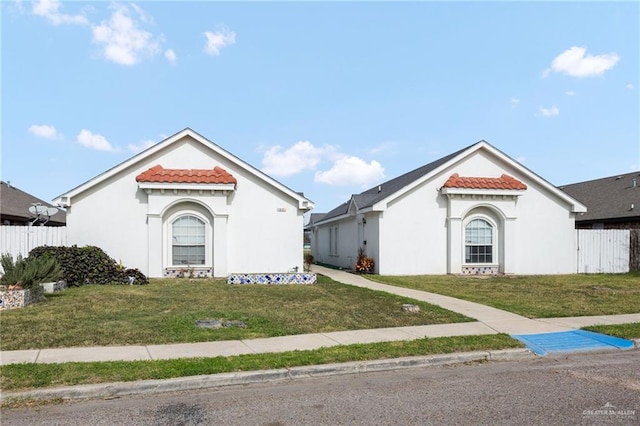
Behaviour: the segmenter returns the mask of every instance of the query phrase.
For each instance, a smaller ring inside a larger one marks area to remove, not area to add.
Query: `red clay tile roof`
[[[237,180],[225,170],[217,166],[212,169],[164,169],[161,165],[157,165],[136,176],[136,182],[143,182],[168,183],[195,183],[218,184],[237,184]]]
[[[527,186],[520,181],[508,175],[504,174],[498,178],[476,177],[460,177],[456,172],[446,181],[443,187],[448,188],[479,189],[517,190],[526,190]]]

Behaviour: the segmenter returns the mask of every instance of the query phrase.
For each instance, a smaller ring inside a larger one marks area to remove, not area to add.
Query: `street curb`
[[[513,361],[536,358],[535,354],[527,349],[504,349],[506,350],[482,351],[410,357],[307,366],[268,370],[214,374],[167,379],[83,385],[16,392],[1,392],[0,397],[0,404],[13,400],[31,400],[107,398],[115,398],[135,395],[208,389],[228,386],[290,381],[308,378],[398,370],[412,368],[461,364],[473,362],[494,361]]]

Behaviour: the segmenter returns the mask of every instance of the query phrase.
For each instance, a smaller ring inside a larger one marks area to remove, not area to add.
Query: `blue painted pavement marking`
[[[510,336],[526,344],[527,347],[535,353],[541,356],[553,353],[573,352],[580,351],[612,349],[630,349],[634,347],[634,341],[584,330],[570,330],[569,331],[546,333],[513,335]]]

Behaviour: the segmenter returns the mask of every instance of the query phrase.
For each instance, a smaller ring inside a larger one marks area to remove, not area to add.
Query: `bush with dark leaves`
[[[94,246],[79,247],[75,245],[70,247],[64,246],[42,246],[34,248],[29,254],[29,258],[51,257],[57,260],[63,273],[62,278],[68,286],[79,286],[85,284],[130,284],[132,280],[134,284],[148,284],[148,278],[138,270],[125,268],[107,255],[102,249]]]

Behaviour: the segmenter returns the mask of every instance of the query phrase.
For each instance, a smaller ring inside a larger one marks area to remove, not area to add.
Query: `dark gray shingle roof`
[[[7,218],[13,221],[24,220],[25,222],[32,218],[28,210],[31,205],[38,203],[48,207],[55,207],[48,203],[38,198],[2,181],[0,183],[0,214],[3,218]],[[58,213],[50,218],[49,225],[62,225],[66,224],[66,212],[59,209]]]
[[[576,217],[576,221],[591,221],[627,218],[640,218],[640,171],[588,181],[561,186],[559,188],[586,206],[588,211]],[[633,203],[634,209],[630,208]]]
[[[327,213],[311,213],[309,216],[309,220],[307,224],[305,225],[305,229],[310,229],[313,225],[315,223],[323,219],[326,214]]]
[[[354,194],[350,200],[335,208],[326,214],[322,220],[338,217],[347,213],[351,200],[355,203],[358,209],[362,209],[371,207],[376,203],[384,199],[424,176],[457,156],[482,141],[480,141],[418,168],[381,184],[373,187],[359,194]]]

